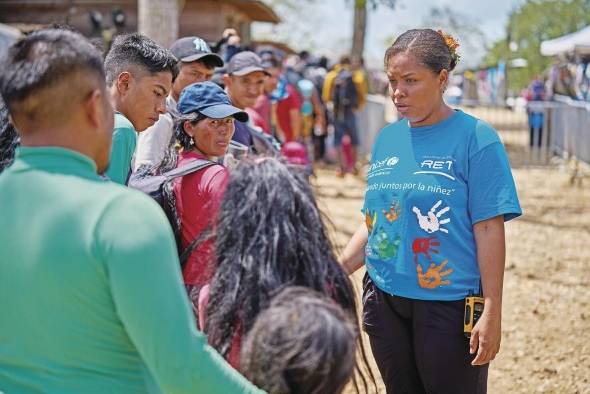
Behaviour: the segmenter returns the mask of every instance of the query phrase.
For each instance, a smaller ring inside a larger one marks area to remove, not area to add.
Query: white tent
[[[541,44],[541,54],[545,56],[551,56],[563,54],[571,54],[590,55],[590,26],[587,26],[579,31],[550,40],[544,41]]]

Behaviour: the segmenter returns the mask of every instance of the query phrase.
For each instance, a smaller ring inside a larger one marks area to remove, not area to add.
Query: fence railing
[[[378,95],[368,95],[366,105],[357,115],[357,125],[360,139],[359,153],[361,157],[371,153],[372,146],[378,133],[386,124],[388,105],[393,106],[389,97]]]
[[[529,117],[530,143],[532,153],[542,162],[546,162],[552,155],[559,155],[565,158],[579,160],[586,163],[590,163],[590,104],[575,101],[570,99],[557,97],[556,101],[548,102],[530,102],[527,106]]]
[[[486,121],[496,128],[507,141],[513,136],[515,141],[525,145],[529,164],[547,164],[551,158],[556,155],[590,164],[590,103],[577,102],[567,98],[559,97],[555,101],[547,102],[528,102],[526,109],[514,110],[504,107],[484,105],[477,102],[462,101],[459,107],[466,112]],[[395,120],[395,111],[390,99],[384,96],[370,95],[366,106],[358,115],[358,123],[361,143],[359,151],[364,155],[369,153],[378,132],[386,123]]]

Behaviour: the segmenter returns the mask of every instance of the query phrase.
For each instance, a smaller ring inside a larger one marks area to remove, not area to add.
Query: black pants
[[[416,300],[390,295],[382,291],[375,286],[366,273],[363,282],[363,326],[369,337],[373,354],[385,384],[388,393],[471,394],[485,394],[487,390],[487,381],[488,365],[474,367],[470,364],[475,355],[469,355],[469,341],[463,334],[464,301],[430,301]]]

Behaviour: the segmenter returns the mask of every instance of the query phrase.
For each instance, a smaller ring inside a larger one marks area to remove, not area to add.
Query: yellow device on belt
[[[464,326],[464,333],[467,338],[469,338],[473,329],[473,328],[481,316],[483,312],[484,308],[484,298],[477,296],[471,296],[471,295],[465,298]]]

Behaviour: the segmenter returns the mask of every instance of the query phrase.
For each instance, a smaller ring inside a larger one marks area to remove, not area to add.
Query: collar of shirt
[[[93,178],[98,177],[96,164],[92,159],[78,152],[66,148],[46,146],[47,147],[30,147],[22,146],[17,149],[16,158],[14,165],[16,170],[31,168],[41,169],[64,174],[74,174]]]

